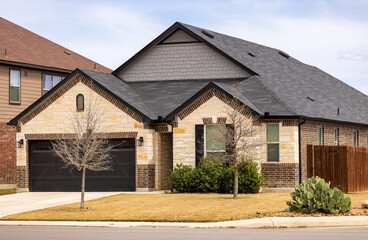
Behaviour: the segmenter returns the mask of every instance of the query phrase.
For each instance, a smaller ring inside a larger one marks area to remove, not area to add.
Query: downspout
[[[307,120],[303,119],[303,122],[298,123],[298,139],[299,155],[299,184],[303,183],[302,182],[302,161],[301,156],[302,158],[301,147],[301,125],[305,123],[306,121]]]

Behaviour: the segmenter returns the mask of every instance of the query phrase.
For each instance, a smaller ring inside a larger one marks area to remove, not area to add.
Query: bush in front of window
[[[195,192],[200,193],[232,193],[234,184],[233,180],[234,178],[233,174],[234,170],[233,165],[229,164],[224,164],[220,159],[214,159],[204,158],[196,168],[181,164],[177,165],[170,175],[169,177],[169,181],[171,188],[179,192],[187,193],[191,193]],[[263,175],[259,172],[259,168],[257,164],[250,160],[243,160],[238,163],[239,175],[239,193],[258,193],[264,181]]]

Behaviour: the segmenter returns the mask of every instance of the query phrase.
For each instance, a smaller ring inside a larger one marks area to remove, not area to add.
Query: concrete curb
[[[259,228],[286,227],[290,228],[305,227],[330,227],[353,226],[368,226],[368,216],[338,216],[336,217],[276,217],[252,219],[240,220],[235,221],[217,222],[192,223],[186,222],[99,222],[93,221],[89,222],[75,221],[0,221],[0,226],[56,226],[79,227],[115,227],[119,228],[140,227],[168,227],[191,228]]]

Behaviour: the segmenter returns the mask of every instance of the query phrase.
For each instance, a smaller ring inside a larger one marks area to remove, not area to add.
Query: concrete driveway
[[[20,193],[0,196],[0,218],[8,215],[34,210],[66,204],[72,203],[80,201],[80,192],[23,192],[25,193]],[[119,194],[121,192],[87,192],[85,195],[85,200],[89,200],[103,197],[108,196]]]

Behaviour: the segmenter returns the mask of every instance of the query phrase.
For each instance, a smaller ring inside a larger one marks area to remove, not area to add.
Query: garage
[[[29,142],[29,183],[30,191],[80,191],[81,187],[81,172],[70,168],[66,168],[62,160],[53,154],[51,140],[34,140]],[[115,146],[111,153],[113,157],[112,164],[112,170],[108,171],[93,172],[87,170],[86,179],[86,191],[135,191],[135,139],[111,139],[109,142]]]

